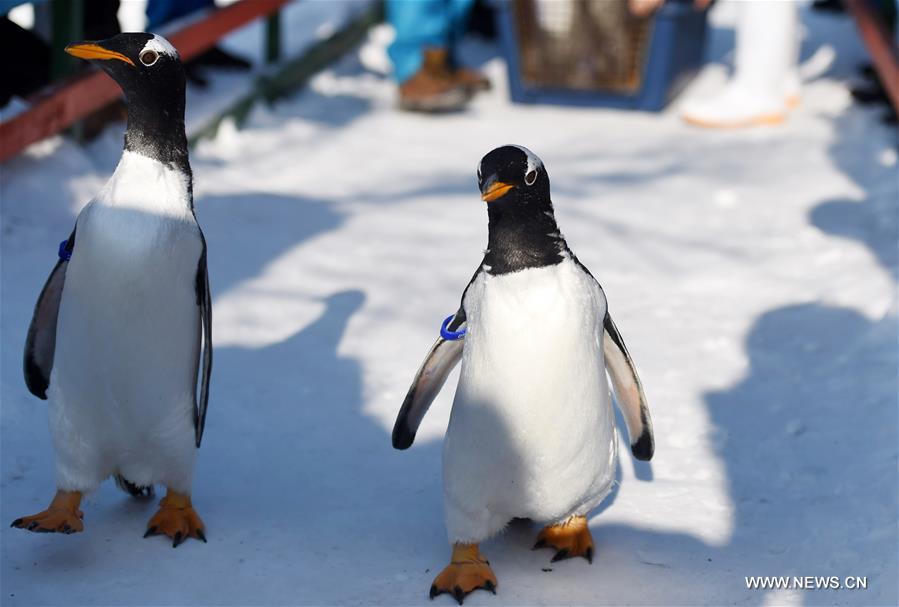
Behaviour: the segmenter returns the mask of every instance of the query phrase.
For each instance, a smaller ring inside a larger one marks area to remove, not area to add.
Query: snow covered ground
[[[652,407],[658,449],[651,466],[622,457],[619,487],[590,521],[598,552],[592,566],[581,559],[549,565],[550,551],[530,551],[539,526],[521,521],[483,547],[499,578],[498,596],[475,592],[465,605],[897,604],[897,135],[879,123],[877,112],[851,106],[847,83],[863,54],[850,21],[805,13],[803,102],[782,127],[733,132],[699,131],[679,122],[676,105],[661,115],[509,105],[495,48],[474,44],[466,50],[500,85],[463,114],[433,118],[396,113],[390,80],[368,68],[383,63],[384,30],[290,101],[255,111],[244,131],[227,127],[192,153],[197,211],[208,240],[216,351],[210,410],[193,499],[207,525],[209,545],[191,541],[174,550],[160,538],[140,539],[155,504],[128,499],[108,483],[84,502],[86,533],[67,537],[29,534],[2,526],[1,604],[143,605],[426,604],[430,582],[449,557],[442,517],[440,454],[456,375],[427,416],[413,449],[400,453],[390,447],[390,429],[411,378],[446,315],[453,311],[486,243],[486,213],[476,191],[475,168],[483,153],[507,141],[526,145],[542,157],[550,173],[557,216],[572,248],[603,284],[616,320],[637,363]],[[53,492],[53,467],[45,404],[28,395],[21,377],[21,349],[34,300],[77,213],[107,178],[119,156],[120,125],[86,148],[57,137],[2,166],[2,248],[0,376],[2,451],[0,523],[43,509]],[[748,590],[743,576],[867,576],[868,590]],[[717,8],[711,64],[687,94],[715,89],[725,78],[721,61],[733,40],[732,13]]]

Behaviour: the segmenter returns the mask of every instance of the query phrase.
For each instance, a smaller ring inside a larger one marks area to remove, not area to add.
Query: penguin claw
[[[552,557],[551,562],[557,562],[561,560],[565,559],[569,557],[569,549],[562,549],[557,551],[555,555]]]
[[[69,535],[78,532],[83,531],[82,514],[78,509],[72,510],[59,507],[52,507],[47,510],[32,516],[16,518],[10,526],[37,533],[61,533]]]
[[[160,508],[149,521],[147,530],[144,537],[159,535],[164,535],[172,540],[172,547],[176,548],[189,538],[193,537],[206,543],[206,538],[204,532],[204,524],[192,507],[188,497],[170,493],[169,496],[160,501]]]
[[[554,563],[566,559],[580,556],[585,558],[591,565],[594,553],[594,543],[587,524],[586,517],[580,516],[574,516],[559,524],[546,526],[540,533],[533,549],[548,547],[554,548],[556,552],[550,560]]]
[[[451,595],[459,605],[462,605],[466,596],[477,589],[483,589],[495,594],[497,585],[496,578],[486,559],[475,548],[473,552],[461,555],[454,550],[452,562],[438,574],[430,588],[429,594],[430,600],[443,593]]]

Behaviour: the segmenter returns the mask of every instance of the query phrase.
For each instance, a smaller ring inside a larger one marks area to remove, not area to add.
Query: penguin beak
[[[113,59],[125,62],[133,66],[135,65],[131,59],[120,53],[105,48],[96,43],[83,43],[79,44],[74,44],[66,46],[65,51],[71,55],[79,58],[91,60],[109,60]]]
[[[495,174],[485,181],[483,186],[481,188],[481,196],[482,200],[489,203],[505,195],[508,191],[515,186],[499,181]]]

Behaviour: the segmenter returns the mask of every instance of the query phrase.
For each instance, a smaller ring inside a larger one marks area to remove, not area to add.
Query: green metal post
[[[78,65],[78,60],[66,53],[64,49],[67,44],[83,41],[83,16],[84,0],[52,0],[51,4],[52,36],[51,61],[51,79],[57,80],[73,73]]]
[[[281,20],[280,11],[276,11],[269,16],[266,21],[266,52],[265,54],[267,64],[277,63],[281,57]]]

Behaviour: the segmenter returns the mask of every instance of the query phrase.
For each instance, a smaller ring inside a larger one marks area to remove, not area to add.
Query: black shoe
[[[815,0],[810,7],[814,10],[824,12],[838,13],[845,12],[845,8],[843,5],[842,0]]]
[[[231,54],[217,46],[211,48],[193,59],[191,63],[202,66],[222,69],[241,70],[247,70],[251,69],[252,65],[249,61],[239,56]]]
[[[868,80],[879,82],[879,78],[873,64],[869,63],[865,63],[861,64],[857,67],[858,74]]]
[[[201,70],[197,65],[192,62],[189,62],[184,65],[185,73],[187,80],[192,84],[201,89],[207,88],[209,84],[208,79],[202,75]]]
[[[885,103],[889,101],[885,91],[881,86],[874,84],[857,87],[850,89],[852,97],[860,104],[867,105],[878,103]]]

